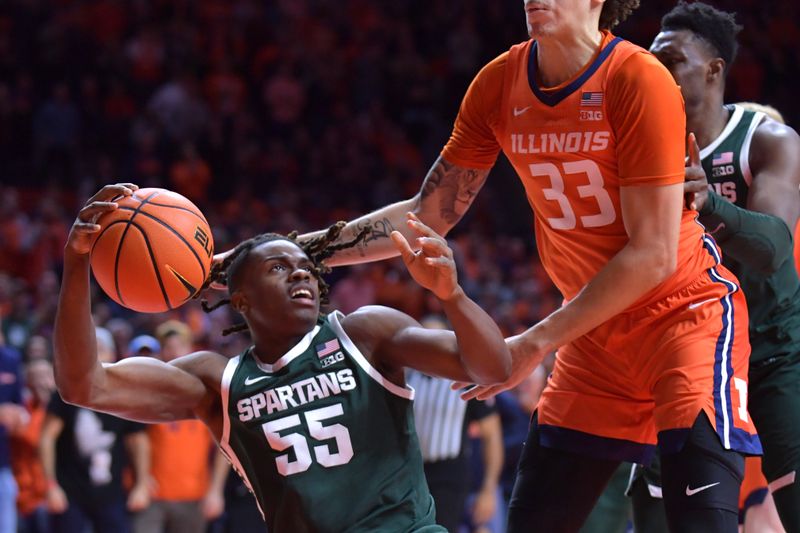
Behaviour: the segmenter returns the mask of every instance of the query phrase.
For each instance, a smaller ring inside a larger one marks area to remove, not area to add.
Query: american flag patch
[[[712,161],[712,166],[722,165],[729,164],[733,162],[733,151],[729,151],[718,154],[714,154]]]
[[[340,350],[340,345],[338,339],[334,339],[322,344],[316,345],[315,349],[316,349],[319,358],[321,358]]]
[[[581,96],[581,101],[580,105],[585,106],[601,106],[603,102],[603,92],[583,92]]]

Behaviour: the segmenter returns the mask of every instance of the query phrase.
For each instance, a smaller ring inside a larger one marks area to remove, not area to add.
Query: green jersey
[[[251,348],[229,361],[222,378],[222,396],[224,420],[221,448],[253,494],[271,533],[370,531],[402,532],[411,531],[439,532],[445,529],[435,525],[435,508],[425,479],[412,411],[413,389],[401,387],[387,380],[373,367],[346,334],[339,321],[342,315],[336,312],[320,319],[315,328],[272,365],[257,361]]]
[[[751,363],[791,352],[800,349],[800,283],[792,254],[774,274],[766,275],[726,255],[723,248],[723,264],[736,275],[747,298],[750,323],[749,331],[752,348]],[[749,162],[750,145],[755,130],[764,118],[764,113],[750,111],[738,106],[727,106],[731,113],[729,121],[719,136],[700,152],[703,167],[709,182],[709,188],[722,197],[746,210],[749,190],[752,178]],[[709,228],[705,230],[713,236],[716,228]]]

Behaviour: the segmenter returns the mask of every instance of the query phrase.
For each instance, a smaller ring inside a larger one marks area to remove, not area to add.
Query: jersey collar
[[[543,103],[551,107],[553,107],[572,94],[584,84],[597,70],[609,56],[617,44],[623,40],[619,37],[615,37],[605,46],[588,67],[579,76],[562,88],[555,91],[547,91],[543,90],[539,87],[537,82],[538,60],[537,52],[538,44],[535,40],[529,50],[528,67],[528,79],[530,87],[535,96]]]

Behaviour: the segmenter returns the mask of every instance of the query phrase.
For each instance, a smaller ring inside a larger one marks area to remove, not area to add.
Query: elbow
[[[512,367],[511,356],[510,352],[506,349],[506,355],[502,359],[502,364],[499,372],[496,377],[498,383],[507,382],[512,376]]]
[[[92,408],[91,395],[85,388],[60,382],[57,378],[56,382],[56,386],[58,393],[64,402],[81,407]]]
[[[665,247],[654,250],[650,255],[649,268],[654,287],[663,282],[675,273],[678,264],[677,257],[677,249],[669,249]]]
[[[444,238],[459,220],[454,220],[450,221],[441,216],[437,210],[432,210],[424,205],[420,195],[419,194],[411,200],[413,207],[409,210],[420,219],[419,220]]]
[[[56,367],[55,376],[56,390],[64,402],[80,407],[93,408],[97,408],[97,395],[94,387],[87,381],[77,381],[70,379],[58,372]]]
[[[511,378],[512,370],[511,354],[503,342],[503,349],[494,353],[492,364],[487,365],[485,369],[477,375],[472,376],[475,383],[481,385],[492,385],[505,382]]]

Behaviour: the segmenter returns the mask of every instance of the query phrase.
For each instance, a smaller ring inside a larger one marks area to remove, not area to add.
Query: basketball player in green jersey
[[[445,240],[409,214],[408,227],[418,235],[416,253],[398,231],[391,235],[412,277],[438,297],[455,331],[427,330],[409,316],[387,307],[367,306],[348,315],[319,313],[329,287],[318,277],[344,223],[334,226],[321,238],[299,245],[291,237],[268,234],[243,242],[211,272],[213,280],[227,279],[231,306],[242,314],[254,344],[233,360],[209,351],[197,352],[167,363],[150,358],[133,357],[109,366],[98,363],[90,305],[89,254],[100,214],[116,209],[113,197],[133,194],[135,184],[108,185],[87,202],[72,227],[65,250],[64,275],[54,333],[56,375],[59,392],[70,403],[144,422],[161,422],[197,417],[206,423],[227,457],[255,496],[270,532],[416,531],[431,532],[446,531],[435,523],[434,505],[425,481],[411,403],[413,392],[403,381],[404,366],[445,378],[490,383],[506,380],[510,370],[510,355],[498,326],[459,288],[452,253]]]
[[[723,103],[726,73],[735,56],[738,27],[732,13],[722,12],[702,2],[689,4],[681,3],[662,19],[662,29],[649,49],[671,72],[680,87],[685,101],[690,142],[686,189],[690,207],[698,210],[700,221],[723,249],[723,264],[736,274],[748,300],[751,348],[748,408],[764,446],[763,471],[769,483],[782,522],[787,531],[800,532],[800,328],[800,284],[793,255],[792,232],[800,213],[800,138],[793,129],[758,112]],[[643,507],[653,509],[652,501],[640,505],[639,499],[660,492],[658,470],[645,470],[633,485],[635,517]],[[643,531],[662,531],[666,526],[646,519],[638,524]],[[698,488],[687,486],[687,504]]]

